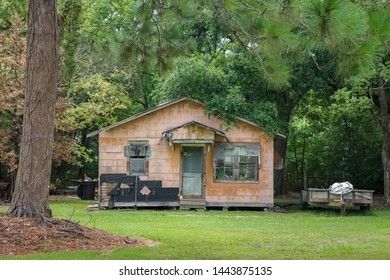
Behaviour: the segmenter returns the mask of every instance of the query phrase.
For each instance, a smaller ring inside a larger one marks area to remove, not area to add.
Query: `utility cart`
[[[373,190],[350,190],[345,193],[342,192],[338,193],[334,193],[331,188],[329,189],[309,188],[309,189],[301,191],[301,209],[304,210],[309,206],[328,208],[339,208],[343,216],[345,213],[346,209],[352,209],[369,210],[373,202]]]

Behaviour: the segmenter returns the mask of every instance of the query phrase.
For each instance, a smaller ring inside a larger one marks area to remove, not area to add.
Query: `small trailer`
[[[371,206],[373,203],[373,190],[352,190],[346,193],[332,193],[330,189],[309,188],[309,189],[301,191],[301,209],[304,210],[309,206],[329,208],[339,208],[343,216],[347,208],[351,209],[370,210]]]

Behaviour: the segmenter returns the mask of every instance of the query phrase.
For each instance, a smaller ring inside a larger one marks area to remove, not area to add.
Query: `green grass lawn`
[[[253,211],[208,211],[204,212],[186,211],[161,211],[141,210],[137,211],[111,210],[105,210],[88,212],[86,208],[91,202],[76,200],[59,200],[51,202],[54,217],[70,219],[84,225],[101,229],[112,233],[134,237],[141,237],[160,242],[160,245],[153,247],[124,248],[103,252],[69,252],[47,253],[21,257],[17,259],[90,259],[110,259],[117,260],[121,259],[158,260],[201,260],[208,259],[219,260],[240,259],[245,260],[249,259],[254,260],[263,259],[272,260],[339,259],[366,260],[390,259],[390,210],[380,210],[365,212],[350,212],[342,218],[337,211],[324,210],[294,211],[289,213],[257,212]]]

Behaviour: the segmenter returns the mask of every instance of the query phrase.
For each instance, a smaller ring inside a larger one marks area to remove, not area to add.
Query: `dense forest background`
[[[60,53],[59,94],[57,98],[55,144],[52,175],[52,184],[58,188],[74,185],[85,176],[97,179],[97,138],[86,138],[89,133],[166,101],[183,96],[189,96],[206,104],[209,113],[222,117],[228,127],[234,125],[234,116],[240,116],[268,129],[272,133],[282,133],[287,137],[278,144],[278,148],[285,156],[285,169],[276,193],[302,190],[305,180],[310,187],[327,187],[335,181],[348,180],[355,188],[374,189],[383,194],[389,164],[388,97],[390,86],[390,5],[387,1],[318,0],[314,1],[272,0],[188,1],[132,0],[59,0]],[[25,84],[27,1],[1,0],[0,8],[0,181],[13,182],[17,170],[23,113],[23,100]]]

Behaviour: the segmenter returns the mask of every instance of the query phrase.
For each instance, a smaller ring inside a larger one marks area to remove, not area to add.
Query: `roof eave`
[[[152,113],[163,108],[167,107],[172,105],[186,100],[204,105],[204,104],[196,100],[192,99],[188,97],[183,97],[163,103],[155,107],[145,111],[137,114],[125,119],[113,124],[99,130],[97,130],[88,134],[87,135],[88,138],[93,137],[98,135],[102,132],[107,131],[130,121],[132,121],[139,118]]]
[[[251,125],[267,131],[268,131],[267,129],[261,126],[260,126],[253,122],[247,120],[240,117],[236,117],[236,119],[249,124]],[[273,133],[274,136],[281,138],[286,138],[286,136],[282,134],[278,133]]]

